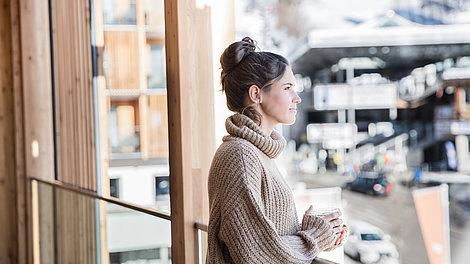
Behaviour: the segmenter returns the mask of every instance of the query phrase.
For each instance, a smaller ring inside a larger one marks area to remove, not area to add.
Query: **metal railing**
[[[132,210],[140,212],[160,218],[171,221],[170,215],[151,208],[144,207],[112,197],[105,197],[98,195],[94,192],[86,189],[81,188],[58,181],[55,180],[53,181],[41,179],[34,177],[29,177],[30,180],[42,183],[50,186],[55,187],[83,195],[92,198],[107,202],[113,204],[121,206]]]

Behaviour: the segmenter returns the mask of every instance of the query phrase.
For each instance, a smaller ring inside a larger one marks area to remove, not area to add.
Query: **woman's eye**
[[[284,90],[288,90],[291,89],[291,86],[288,86],[284,88]]]

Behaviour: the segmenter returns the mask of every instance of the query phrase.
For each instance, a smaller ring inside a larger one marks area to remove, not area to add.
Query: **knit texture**
[[[238,263],[264,264],[271,263],[311,263],[323,248],[331,247],[332,228],[325,221],[319,220],[303,231],[300,227],[296,213],[292,192],[277,168],[274,160],[281,152],[286,144],[284,139],[277,131],[273,131],[271,135],[264,135],[257,125],[249,118],[240,114],[235,114],[227,119],[226,128],[229,135],[223,138],[223,142],[216,152],[211,165],[208,184],[209,192],[210,214],[208,233],[208,243],[207,264]]]

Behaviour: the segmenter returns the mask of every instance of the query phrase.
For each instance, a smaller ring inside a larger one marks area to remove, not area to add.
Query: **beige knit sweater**
[[[208,232],[208,243],[207,264],[236,263],[266,264],[271,263],[310,263],[323,250],[333,248],[335,239],[331,226],[322,219],[311,216],[304,216],[302,224],[299,225],[292,193],[289,187],[275,165],[274,159],[281,153],[285,145],[285,140],[274,130],[269,137],[264,135],[257,125],[248,117],[240,114],[236,114],[226,119],[226,128],[229,135],[225,136],[213,159],[209,175],[208,185],[209,191],[210,213]]]

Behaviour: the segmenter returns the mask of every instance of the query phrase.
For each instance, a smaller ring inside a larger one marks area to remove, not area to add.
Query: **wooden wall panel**
[[[93,104],[91,39],[90,32],[90,9],[88,0],[69,1],[63,0],[51,0],[53,68],[55,109],[55,130],[57,171],[56,176],[58,181],[96,192],[96,166]],[[92,199],[76,194],[56,189],[53,193],[52,198],[54,207],[55,253],[54,257],[56,263],[95,263],[97,248],[95,242],[95,203]],[[41,236],[43,242],[45,237]]]
[[[164,95],[154,95],[148,96],[148,111],[147,115],[148,117],[147,122],[148,134],[148,142],[149,158],[168,158],[168,117],[167,102],[167,98],[166,94]]]
[[[17,225],[17,198],[15,179],[16,181],[15,156],[15,123],[14,106],[13,72],[12,35],[12,28],[9,1],[1,1],[0,3],[3,8],[0,8],[0,209],[2,213],[0,213],[0,263],[17,263],[19,258],[18,245],[13,242],[18,240]]]
[[[107,88],[110,89],[139,89],[139,61],[138,34],[134,31],[105,31],[104,35],[106,67],[105,72],[106,72]]]
[[[56,140],[57,148],[57,176],[58,180],[90,190],[96,190],[95,161],[95,148],[93,122],[92,76],[90,26],[89,1],[84,0],[76,1],[55,0],[51,2],[52,12],[54,75]]]
[[[96,257],[96,241],[94,236],[95,232],[95,204],[94,199],[81,195],[60,189],[56,189],[56,195],[55,210],[57,241],[56,240],[57,256],[57,263],[95,263]]]

